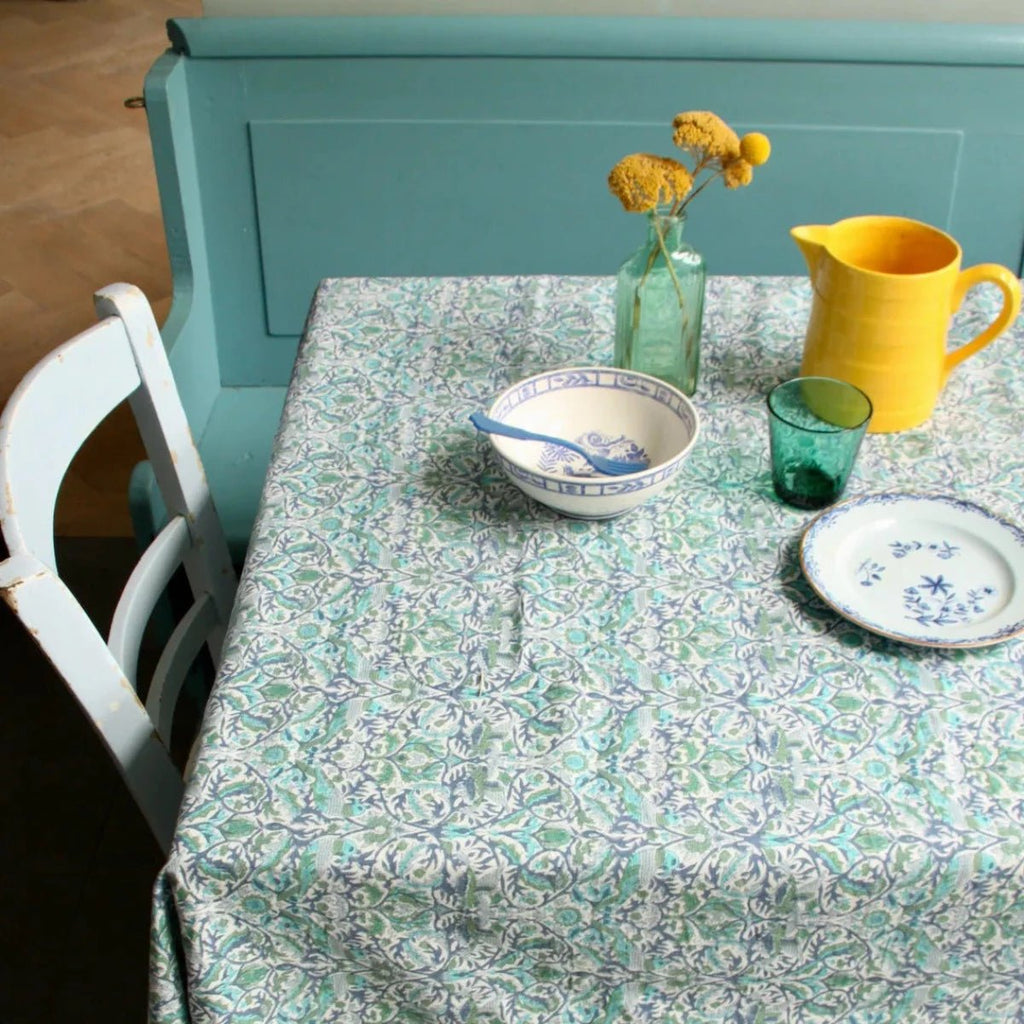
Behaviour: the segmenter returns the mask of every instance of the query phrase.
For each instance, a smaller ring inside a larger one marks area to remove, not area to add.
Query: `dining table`
[[[819,513],[786,506],[773,494],[765,396],[774,384],[798,374],[812,291],[804,277],[709,277],[696,393],[701,435],[671,486],[621,517],[597,522],[568,518],[530,500],[504,475],[488,441],[468,420],[513,382],[552,368],[612,364],[614,278],[545,276],[324,279],[315,292],[293,373],[219,668],[207,706],[172,848],[154,888],[149,1007],[154,1024],[286,1022],[492,1024],[1024,1022],[1024,643],[1014,630],[981,647],[907,643],[862,626],[821,598],[801,566],[801,537]],[[1020,322],[950,375],[929,421],[908,431],[867,434],[843,500],[905,492],[973,502],[1010,525],[1024,520],[1024,327]],[[997,312],[999,295],[979,287],[952,320],[950,345],[975,335]]]

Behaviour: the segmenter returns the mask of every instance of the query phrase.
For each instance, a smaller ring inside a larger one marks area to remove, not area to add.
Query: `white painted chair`
[[[184,782],[169,753],[173,711],[187,672],[205,641],[216,666],[237,583],[220,524],[150,306],[141,291],[130,285],[114,284],[95,294],[98,323],[62,345],[32,369],[14,392],[0,420],[0,524],[10,557],[0,564],[0,593],[65,681],[100,734],[164,852],[170,845]],[[131,574],[113,616],[109,638],[106,642],[57,573],[53,535],[54,511],[60,485],[73,456],[104,417],[128,398],[171,519],[150,545]],[[184,566],[194,601],[173,631],[158,661],[143,704],[136,691],[136,674],[143,633],[156,604],[178,566]]]

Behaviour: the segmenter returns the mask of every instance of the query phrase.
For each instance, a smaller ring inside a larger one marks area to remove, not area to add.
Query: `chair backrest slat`
[[[135,687],[138,658],[146,627],[154,609],[176,570],[181,564],[191,542],[187,524],[183,517],[177,515],[167,524],[150,544],[131,573],[113,614],[109,635],[108,645],[129,681]]]
[[[146,700],[146,709],[164,743],[170,746],[174,708],[188,672],[217,621],[216,605],[211,595],[206,594],[189,608],[176,627],[164,648],[153,674]]]
[[[76,336],[42,360],[16,388],[0,420],[0,524],[11,557],[0,563],[0,593],[63,678],[103,739],[162,848],[168,850],[183,789],[182,775],[169,752],[170,727],[183,680],[205,641],[216,666],[237,583],[228,550],[150,306],[138,288],[118,283],[96,293],[96,308],[102,322]],[[115,609],[109,642],[105,640],[57,573],[53,536],[54,509],[62,480],[75,453],[105,416],[128,398],[172,521],[141,557]],[[194,602],[170,637],[143,705],[135,688],[140,645],[153,610],[179,565],[184,568]]]

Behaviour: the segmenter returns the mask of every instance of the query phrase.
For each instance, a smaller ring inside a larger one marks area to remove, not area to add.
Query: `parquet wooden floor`
[[[144,109],[125,109],[124,99],[141,94],[145,73],[167,45],[165,19],[201,15],[201,0],[0,0],[0,403],[5,403],[20,378],[43,354],[95,321],[91,297],[96,288],[119,279],[135,283],[147,293],[161,322],[170,302],[170,277]],[[128,536],[131,532],[126,498],[129,473],[142,450],[128,409],[115,412],[75,460],[66,479],[57,510],[58,532],[69,536]]]

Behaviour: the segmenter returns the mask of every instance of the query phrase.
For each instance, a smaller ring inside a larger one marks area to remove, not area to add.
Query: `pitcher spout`
[[[830,228],[825,225],[805,225],[792,228],[790,234],[803,254],[810,274],[814,276],[825,252],[825,246]]]

